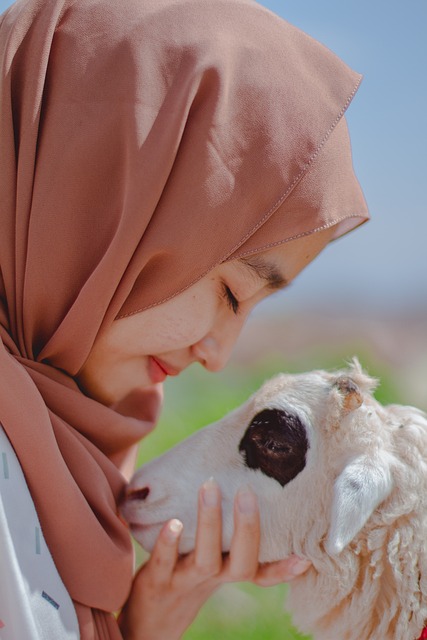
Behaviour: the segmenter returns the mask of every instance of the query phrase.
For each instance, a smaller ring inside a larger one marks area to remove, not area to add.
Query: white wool
[[[307,573],[291,582],[287,605],[293,614],[294,623],[304,632],[311,633],[316,640],[418,640],[427,618],[427,418],[416,408],[393,405],[384,408],[371,396],[377,382],[365,374],[355,359],[346,370],[333,373],[318,371],[297,375],[280,375],[269,381],[242,406],[218,422],[203,429],[136,473],[129,489],[130,498],[124,505],[123,514],[132,525],[143,524],[139,529],[134,528],[135,537],[148,549],[152,548],[162,522],[172,517],[179,517],[185,525],[180,550],[185,553],[193,548],[197,513],[197,488],[212,475],[220,485],[223,498],[223,548],[228,551],[232,535],[232,510],[234,495],[240,486],[250,484],[258,496],[262,526],[260,561],[273,561],[294,553],[309,558],[313,566]],[[284,486],[260,469],[248,468],[239,445],[254,416],[266,409],[274,409],[298,415],[309,441],[305,467]],[[145,500],[135,500],[133,492],[149,487],[149,494]]]

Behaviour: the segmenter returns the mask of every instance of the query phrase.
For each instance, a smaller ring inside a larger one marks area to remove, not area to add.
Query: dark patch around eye
[[[298,416],[283,410],[275,409],[265,409],[254,417],[246,431],[239,445],[239,451],[243,453],[246,465],[253,469],[259,469],[266,475],[273,478],[284,486],[298,475],[305,468],[306,454],[309,446],[305,428]]]

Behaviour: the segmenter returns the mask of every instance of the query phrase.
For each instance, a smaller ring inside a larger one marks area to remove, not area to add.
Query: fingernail
[[[215,481],[213,477],[210,477],[202,486],[202,497],[203,503],[206,507],[210,508],[217,507],[220,502],[220,494],[218,485]]]
[[[167,524],[166,534],[168,539],[171,543],[175,543],[178,538],[182,532],[183,526],[182,522],[177,519],[173,519]]]
[[[295,577],[304,573],[312,564],[309,560],[296,556],[290,560],[290,564],[288,568],[291,575]]]
[[[257,510],[257,500],[256,496],[249,486],[239,489],[237,496],[237,505],[240,512],[247,515],[253,515]]]

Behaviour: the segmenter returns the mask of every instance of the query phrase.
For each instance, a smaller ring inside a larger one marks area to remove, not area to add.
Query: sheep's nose
[[[147,486],[142,488],[136,489],[129,489],[126,493],[125,499],[129,501],[145,501],[148,496],[150,492],[149,486],[148,488]]]

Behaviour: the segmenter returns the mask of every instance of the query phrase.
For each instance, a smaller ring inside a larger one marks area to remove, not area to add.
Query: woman
[[[179,638],[209,594],[224,581],[249,579],[264,585],[280,582],[305,569],[295,558],[268,566],[257,566],[259,523],[255,497],[246,489],[236,497],[236,523],[232,551],[225,561],[220,554],[220,514],[218,490],[208,483],[201,490],[197,552],[178,561],[176,551],[181,525],[173,520],[160,535],[152,557],[132,583],[132,551],[128,532],[117,514],[118,500],[134,464],[136,444],[155,424],[161,405],[160,381],[197,361],[213,372],[222,368],[249,312],[262,298],[291,281],[329,242],[367,219],[366,205],[353,172],[344,113],[361,80],[328,50],[255,3],[239,0],[205,2],[177,0],[19,0],[2,17],[0,35],[2,63],[0,189],[2,235],[0,241],[0,412],[3,470],[1,526],[5,532],[1,584],[9,603],[0,613],[3,637],[44,638]],[[127,600],[119,628],[112,614]]]

